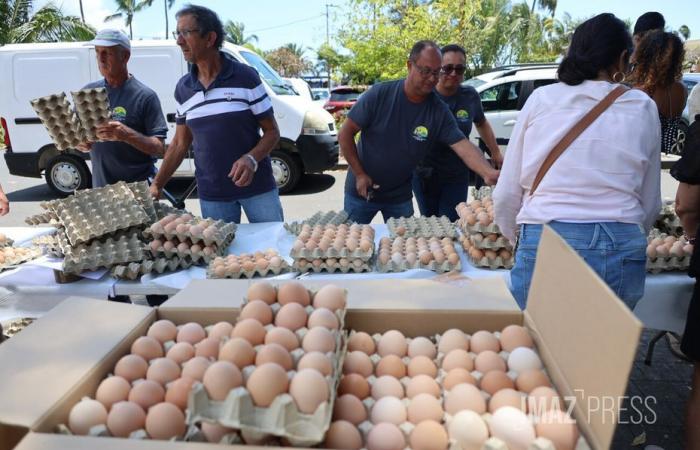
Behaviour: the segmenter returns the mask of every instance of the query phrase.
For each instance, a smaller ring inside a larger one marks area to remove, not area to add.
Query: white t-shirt
[[[507,238],[514,241],[518,224],[544,224],[554,220],[574,223],[615,222],[641,224],[648,231],[657,217],[661,207],[660,188],[660,125],[656,104],[641,90],[630,90],[620,97],[568,147],[546,174],[533,196],[529,195],[530,188],[545,158],[566,133],[593,107],[618,85],[607,82],[588,80],[577,86],[560,83],[542,87],[534,91],[519,114],[506,151],[504,163],[499,180],[493,194],[496,223]]]

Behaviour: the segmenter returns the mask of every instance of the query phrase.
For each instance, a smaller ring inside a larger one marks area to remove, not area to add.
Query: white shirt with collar
[[[656,105],[643,91],[630,90],[620,97],[567,148],[543,178],[534,195],[529,195],[530,188],[545,158],[566,133],[592,108],[618,85],[607,82],[588,80],[577,86],[570,86],[562,82],[539,88],[533,92],[520,112],[511,136],[498,182],[493,193],[495,221],[504,235],[514,243],[518,224],[542,224],[554,221],[581,223],[614,222],[641,224],[648,232],[657,217],[661,207],[660,186],[660,124]]]

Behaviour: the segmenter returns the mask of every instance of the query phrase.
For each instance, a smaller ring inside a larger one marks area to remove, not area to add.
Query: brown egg
[[[438,371],[437,367],[433,361],[429,358],[425,356],[420,355],[415,357],[411,359],[408,365],[407,372],[409,377],[414,377],[421,374],[431,376],[429,377],[436,378]]]
[[[385,375],[389,375],[395,378],[399,379],[406,376],[406,367],[401,358],[392,354],[390,354],[384,357],[377,363],[374,374],[378,377]]]
[[[281,366],[287,371],[293,370],[293,360],[291,354],[283,347],[281,345],[272,343],[273,344],[267,344],[258,350],[255,361],[255,365],[259,366],[269,362],[276,363]]]
[[[175,340],[177,333],[177,328],[174,323],[168,320],[158,320],[151,325],[148,330],[147,335],[149,337],[151,337],[159,341],[160,343],[164,343],[168,341]]]
[[[122,357],[117,363],[114,370],[114,374],[123,378],[130,382],[132,382],[138,379],[145,378],[148,368],[148,364],[145,359],[138,355],[134,354],[130,354]]]
[[[330,310],[326,308],[318,308],[313,312],[309,315],[307,327],[312,328],[319,326],[327,328],[331,330],[335,330],[339,329],[339,322],[337,316]]]
[[[107,418],[107,428],[112,436],[126,438],[133,432],[144,428],[145,424],[146,415],[143,409],[135,403],[126,401],[121,401],[114,404],[110,411]]]
[[[183,438],[186,430],[185,416],[181,410],[171,403],[164,402],[156,405],[149,409],[146,417],[145,424],[146,431],[152,439],[163,440],[168,440],[172,438]]]
[[[375,353],[375,349],[376,347],[374,341],[370,335],[364,332],[353,332],[349,338],[347,346],[349,352],[354,351],[361,351],[368,355],[371,355]]]
[[[403,433],[396,425],[389,423],[380,423],[371,428],[367,436],[367,450],[403,450],[406,446],[406,441]]]
[[[262,407],[268,407],[274,400],[277,396],[287,392],[289,383],[286,372],[280,365],[273,363],[267,363],[256,367],[247,380],[246,386],[255,405]]]
[[[444,378],[442,382],[443,388],[447,391],[451,390],[455,385],[463,383],[467,383],[471,384],[476,385],[477,383],[476,379],[472,376],[470,372],[465,369],[461,368],[455,368],[448,372]]]
[[[408,347],[405,336],[400,331],[394,330],[389,330],[383,334],[378,343],[377,352],[380,356],[385,356],[391,354],[401,357],[406,356]]]
[[[158,358],[152,361],[148,369],[146,377],[147,379],[152,380],[164,385],[180,377],[181,370],[179,365],[171,359],[162,357],[164,358]]]
[[[575,421],[565,412],[558,410],[552,410],[544,414],[535,424],[537,437],[543,437],[549,439],[554,445],[557,450],[572,450],[575,448],[579,438],[578,428]]]
[[[183,364],[182,369],[181,376],[190,378],[194,379],[198,381],[202,381],[204,374],[206,370],[213,362],[206,357],[200,356],[196,356]]]
[[[489,408],[489,412],[493,414],[496,410],[504,406],[509,406],[520,409],[522,412],[527,412],[527,396],[522,393],[510,388],[506,388],[500,390],[493,394],[489,401],[488,408]]]
[[[161,384],[151,380],[140,380],[134,384],[128,396],[128,401],[135,403],[142,407],[146,412],[152,406],[163,401],[165,397],[165,390]]]
[[[478,354],[484,351],[489,350],[498,353],[501,349],[499,340],[491,332],[485,331],[478,331],[471,336],[470,343],[471,351]]]
[[[295,331],[305,326],[307,322],[307,312],[301,304],[297,303],[289,303],[281,307],[275,318],[275,325],[287,328],[293,331]]]
[[[203,327],[199,324],[192,322],[183,325],[179,328],[176,339],[177,342],[188,342],[193,345],[204,339],[206,337],[206,333]]]
[[[425,420],[417,425],[411,432],[409,439],[410,445],[412,450],[447,450],[449,440],[446,430],[441,424],[436,421],[430,420]]]
[[[469,351],[469,341],[466,335],[461,330],[455,329],[449,329],[440,338],[438,342],[438,348],[439,352],[446,354],[455,349],[461,349],[465,351]]]
[[[254,319],[264,325],[272,323],[273,317],[273,312],[270,306],[262,300],[251,300],[242,309],[239,316],[239,319]]]
[[[468,371],[472,371],[474,368],[474,362],[469,354],[465,350],[461,349],[455,349],[446,354],[441,364],[442,369],[448,372],[456,368],[462,368]]]
[[[386,396],[377,400],[370,410],[370,420],[374,425],[385,422],[400,425],[407,420],[407,413],[406,408],[401,400],[395,397],[390,396]]]
[[[421,393],[427,393],[439,398],[441,394],[439,386],[433,378],[426,375],[418,375],[412,378],[411,378],[406,387],[406,396],[410,399]]]
[[[241,370],[245,367],[254,364],[256,353],[251,343],[244,338],[234,337],[225,343],[221,348],[219,354],[219,360],[231,362]]]
[[[171,359],[177,363],[181,364],[191,359],[195,354],[195,350],[193,345],[188,342],[179,342],[172,346],[168,351],[166,355],[167,358]]]
[[[119,376],[110,376],[102,381],[98,387],[96,393],[95,398],[106,407],[109,411],[113,404],[118,402],[127,400],[131,387],[130,383],[125,379]]]
[[[528,396],[528,413],[536,416],[540,416],[545,412],[554,409],[563,410],[563,404],[561,399],[554,389],[550,387],[537,387],[530,392]]]
[[[429,394],[417,394],[410,402],[407,409],[407,420],[416,425],[424,420],[434,420],[439,422],[442,421],[444,411],[440,400]]]
[[[291,281],[279,285],[277,297],[280,304],[285,305],[292,303],[297,303],[304,307],[309,305],[311,302],[309,293],[305,286],[299,282]]]
[[[360,399],[363,400],[370,395],[370,386],[366,378],[358,374],[352,373],[343,376],[339,382],[338,391],[338,395],[351,394]]]
[[[194,346],[195,352],[195,356],[202,356],[207,358],[218,359],[219,350],[221,341],[221,338],[215,337],[209,337],[201,341]]]
[[[328,383],[322,374],[316,370],[307,368],[299,371],[295,374],[289,386],[289,393],[292,397],[300,412],[308,414],[313,414],[321,404],[328,401],[330,396]]]
[[[333,420],[346,420],[354,425],[358,425],[367,419],[367,411],[364,405],[360,399],[351,394],[345,394],[337,397],[334,407],[333,416]]]
[[[378,400],[381,398],[389,396],[399,398],[399,399],[404,398],[405,394],[403,386],[397,378],[389,375],[379,376],[371,385],[371,394],[373,399]]]
[[[314,308],[327,308],[334,312],[341,309],[344,309],[346,305],[346,291],[338,286],[330,284],[324,286],[314,294],[313,303]]]
[[[478,354],[474,361],[475,369],[480,372],[484,374],[488,372],[493,370],[506,371],[506,364],[504,360],[496,353],[492,351],[488,350],[482,352]]]
[[[300,370],[308,368],[314,369],[320,372],[324,376],[333,376],[333,365],[330,358],[321,352],[313,351],[306,354],[300,358],[297,364],[296,370]]]
[[[493,370],[486,373],[480,380],[480,388],[491,395],[505,388],[515,389],[515,384],[511,378],[504,372],[497,370]]]
[[[334,352],[336,348],[336,344],[334,334],[325,327],[316,327],[310,329],[303,338],[302,343],[302,347],[306,353],[307,352],[317,351],[323,353]]]
[[[297,336],[292,331],[287,328],[281,327],[275,327],[268,330],[266,334],[264,343],[266,344],[275,343],[281,345],[291,352],[293,349],[299,348],[300,344]]]
[[[138,355],[145,359],[147,361],[164,356],[163,348],[160,342],[154,338],[146,336],[141,336],[134,341],[131,347],[131,353]]]
[[[188,397],[193,385],[195,382],[194,378],[182,377],[168,384],[166,388],[165,401],[173,404],[184,411],[188,405]]]
[[[371,360],[369,356],[363,352],[359,351],[353,351],[346,354],[343,366],[343,374],[355,373],[359,374],[366,378],[372,375],[374,371],[374,368]]]
[[[231,334],[231,338],[239,337],[244,339],[251,343],[253,346],[263,344],[266,332],[263,325],[257,320],[248,318],[240,321],[236,324]]]
[[[362,436],[356,426],[347,421],[342,420],[338,420],[330,424],[331,425],[326,433],[323,448],[336,449],[359,450],[363,447]]]
[[[243,378],[241,372],[236,365],[227,361],[218,361],[213,363],[207,368],[202,381],[206,391],[210,399],[218,401],[222,401],[226,399],[230,391],[243,384]]]
[[[518,325],[509,325],[502,330],[500,338],[501,347],[506,351],[509,352],[518,347],[528,347],[533,348],[534,344],[526,328]]]
[[[475,412],[480,415],[486,413],[486,402],[483,396],[477,387],[471,384],[463,383],[455,386],[446,394],[444,404],[445,411],[453,416],[463,410],[470,410]]]
[[[437,354],[437,350],[434,344],[428,339],[424,337],[416,337],[409,342],[408,349],[408,356],[412,358],[422,355],[427,357],[431,359],[435,358]]]
[[[548,378],[544,372],[538,369],[531,369],[520,372],[518,375],[515,382],[517,389],[528,394],[534,389],[542,386],[551,387],[551,385]]]
[[[224,436],[232,433],[236,433],[235,429],[226,427],[216,424],[212,424],[203,421],[200,425],[201,430],[207,441],[211,443],[220,443]]]
[[[103,404],[98,401],[88,398],[84,398],[71,409],[68,420],[68,425],[72,433],[76,435],[87,435],[92,427],[106,424],[108,415],[107,410]]]
[[[258,282],[253,284],[248,288],[246,296],[248,300],[261,300],[268,304],[272,304],[276,302],[277,298],[277,294],[274,287],[270,283],[264,282]]]

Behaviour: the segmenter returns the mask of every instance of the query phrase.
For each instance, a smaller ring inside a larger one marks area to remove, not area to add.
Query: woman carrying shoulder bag
[[[572,246],[626,304],[631,310],[644,293],[646,236],[660,210],[660,126],[656,104],[640,90],[629,90],[620,84],[624,81],[633,42],[624,23],[612,14],[601,14],[584,22],[575,30],[569,51],[558,69],[559,83],[536,89],[529,98],[519,115],[508,146],[500,178],[493,194],[496,223],[507,238],[514,243],[519,230],[515,265],[511,271],[512,292],[521,309],[525,307],[543,224],[548,224]]]

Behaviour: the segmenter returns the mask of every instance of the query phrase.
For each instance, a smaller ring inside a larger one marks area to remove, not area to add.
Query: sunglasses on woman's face
[[[465,74],[466,66],[462,65],[455,65],[449,64],[441,67],[441,73],[447,75],[451,74],[454,71],[456,75],[461,75]]]

